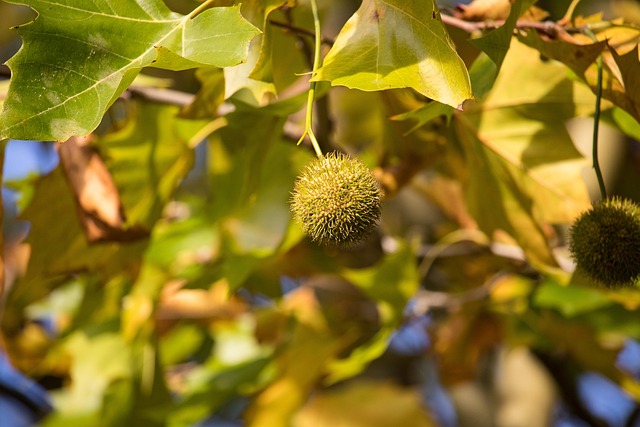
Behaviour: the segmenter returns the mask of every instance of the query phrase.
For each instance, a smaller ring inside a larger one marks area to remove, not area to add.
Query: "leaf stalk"
[[[209,7],[209,5],[213,4],[216,0],[206,0],[192,11],[188,15],[189,18],[192,19],[199,14]]]
[[[592,146],[592,163],[598,182],[601,199],[605,200],[607,196],[603,175],[600,167],[598,153],[598,143],[599,127],[601,108],[603,69],[603,65],[602,54],[598,56],[596,63],[597,69],[596,100],[594,114],[594,118]],[[593,32],[589,27],[585,27],[584,32],[587,35],[596,43],[599,42]]]
[[[307,106],[305,120],[305,129],[297,144],[299,145],[304,139],[308,135],[315,152],[319,159],[323,157],[318,141],[313,131],[313,106],[315,98],[316,82],[311,82],[307,100]],[[313,77],[320,65],[321,42],[321,32],[320,23],[316,0],[310,0],[314,24],[315,41],[314,48],[314,56],[311,76]]]

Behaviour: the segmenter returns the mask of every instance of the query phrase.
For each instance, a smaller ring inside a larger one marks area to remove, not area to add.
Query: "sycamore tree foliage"
[[[637,140],[640,136],[639,28],[620,20],[604,21],[601,15],[581,16],[571,7],[564,18],[554,23],[530,0],[476,2],[470,6],[440,10],[434,0],[369,0],[320,2],[321,60],[313,70],[314,32],[313,4],[302,0],[203,1],[177,13],[160,0],[11,0],[34,9],[38,18],[15,29],[23,41],[20,50],[7,63],[11,78],[0,82],[0,139],[47,141],[57,146],[59,165],[47,174],[5,184],[20,193],[18,222],[29,222],[29,233],[5,241],[4,263],[8,278],[2,305],[1,344],[15,366],[35,379],[57,378],[50,394],[55,410],[42,421],[44,426],[191,426],[214,414],[235,414],[249,426],[379,425],[436,426],[435,410],[421,403],[420,390],[365,375],[371,365],[388,359],[390,341],[403,326],[422,318],[432,346],[418,349],[418,358],[435,357],[442,382],[448,387],[477,377],[485,356],[498,349],[526,345],[547,361],[567,402],[577,393],[553,367],[572,365],[574,372],[595,371],[621,386],[633,399],[640,400],[639,380],[616,364],[616,358],[627,341],[640,338],[640,293],[633,287],[604,289],[573,268],[567,250],[566,228],[591,204],[583,178],[591,163],[576,149],[565,124],[575,118],[593,116],[600,85],[602,120]],[[371,169],[385,193],[377,231],[354,247],[323,247],[310,240],[293,220],[289,206],[296,176],[315,157],[307,141],[296,145],[310,123],[323,152],[341,151],[358,158]],[[309,87],[314,85],[313,115],[305,120]],[[186,76],[200,83],[196,86],[171,86]],[[417,207],[399,202],[410,192]],[[604,77],[598,85],[598,60]]]

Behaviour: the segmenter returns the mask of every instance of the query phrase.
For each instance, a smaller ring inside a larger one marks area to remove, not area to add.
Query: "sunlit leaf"
[[[56,405],[62,413],[79,414],[96,412],[101,408],[103,395],[110,384],[119,379],[128,378],[131,374],[130,358],[131,354],[130,350],[119,335],[115,333],[108,333],[91,336],[79,330],[68,338],[65,347],[73,359],[71,374],[72,383],[67,392],[56,398]],[[90,353],[93,357],[85,357]]]
[[[246,18],[262,31],[260,35],[254,38],[249,48],[247,61],[233,67],[229,67],[224,70],[225,82],[225,96],[229,97],[241,89],[246,93],[241,94],[241,99],[254,105],[264,105],[268,94],[275,94],[276,90],[273,81],[273,56],[270,52],[273,27],[268,24],[268,16],[275,10],[287,2],[289,0],[249,0],[242,3],[242,10]]]
[[[640,122],[624,110],[620,108],[614,108],[604,112],[603,119],[611,121],[617,128],[627,135],[640,142]]]
[[[255,341],[253,318],[241,317],[234,323],[222,324],[217,327],[212,334],[215,341],[214,351],[205,363],[192,371],[187,375],[177,408],[171,415],[166,424],[170,427],[189,427],[213,414],[225,403],[232,398],[256,388],[261,387],[265,380],[269,378],[267,371],[271,360],[269,349]]]
[[[366,343],[353,350],[348,357],[336,360],[331,362],[328,367],[329,375],[324,379],[325,384],[333,384],[355,376],[360,373],[373,361],[383,355],[388,348],[393,333],[396,328],[388,327],[383,327],[377,334]]]
[[[20,52],[7,63],[12,69],[12,81],[0,120],[0,137],[11,137],[19,139],[64,140],[73,135],[86,135],[98,126],[105,111],[134,79],[142,67],[153,66],[171,69],[181,69],[204,65],[225,67],[237,64],[244,59],[250,41],[259,31],[240,16],[239,7],[208,9],[198,14],[182,15],[171,12],[160,0],[140,0],[115,3],[102,0],[89,3],[78,0],[61,3],[51,3],[39,0],[27,0],[22,2],[36,9],[40,15],[34,22],[19,28],[24,44]]]
[[[359,9],[346,23],[313,80],[317,81],[328,80],[333,84],[368,91],[410,87],[429,98],[454,107],[461,105],[463,101],[472,97],[468,74],[464,64],[456,52],[445,28],[439,17],[439,12],[433,0],[427,2],[415,0],[365,0]]]

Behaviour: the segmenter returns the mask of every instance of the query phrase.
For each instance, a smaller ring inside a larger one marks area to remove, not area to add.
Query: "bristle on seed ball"
[[[362,240],[374,229],[381,213],[380,205],[382,196],[379,184],[366,165],[357,159],[340,153],[331,153],[321,158],[316,158],[303,169],[296,182],[292,197],[291,208],[294,217],[311,239],[321,244],[331,246],[349,246]]]
[[[611,198],[596,204],[577,219],[570,230],[570,251],[578,267],[602,285],[609,288],[615,288],[634,285],[640,278],[640,206],[631,201],[618,198]]]

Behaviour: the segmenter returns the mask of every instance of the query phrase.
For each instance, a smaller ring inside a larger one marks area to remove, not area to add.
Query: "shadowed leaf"
[[[454,114],[454,128],[463,145],[468,166],[467,195],[470,210],[480,226],[488,234],[500,229],[515,237],[531,261],[538,267],[556,265],[541,226],[543,222],[568,223],[590,205],[580,171],[587,164],[574,146],[565,127],[565,120],[592,111],[593,96],[585,87],[568,79],[564,66],[555,62],[542,62],[533,50],[517,43],[512,45],[503,65],[501,75],[483,103],[469,108],[468,114]]]

